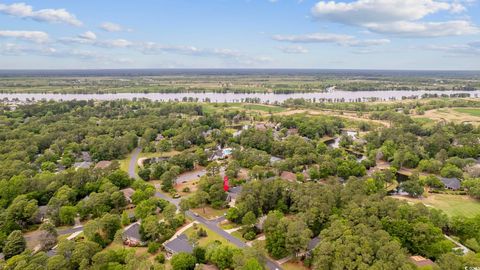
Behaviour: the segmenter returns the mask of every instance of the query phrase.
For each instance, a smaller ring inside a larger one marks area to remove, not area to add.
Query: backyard
[[[464,195],[435,194],[430,194],[428,197],[420,199],[411,198],[406,196],[391,196],[394,198],[404,200],[415,203],[422,203],[427,206],[436,208],[442,210],[449,216],[457,216],[472,217],[480,214],[480,202],[468,196]]]
[[[190,238],[201,228],[205,230],[207,234],[207,236],[206,237],[202,237],[198,239],[198,245],[204,247],[211,243],[215,241],[219,241],[223,244],[225,244],[233,247],[233,244],[232,244],[224,238],[215,232],[211,230],[205,226],[201,224],[197,224],[194,228],[194,226],[191,227],[185,231],[185,235]]]

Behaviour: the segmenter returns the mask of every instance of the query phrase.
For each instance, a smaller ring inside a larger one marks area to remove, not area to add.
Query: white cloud
[[[79,35],[79,38],[89,40],[96,40],[97,38],[96,34],[90,31],[88,31],[84,33]]]
[[[447,54],[445,55],[452,56],[475,56],[480,57],[480,42],[470,42],[472,43],[462,44],[438,45],[429,45],[424,47],[424,49],[443,52]]]
[[[386,23],[390,22],[418,20],[428,15],[444,10],[453,10],[452,5],[446,2],[442,2],[431,0],[358,0],[350,3],[330,1],[329,2],[321,1],[316,4],[312,10],[313,15],[317,18],[348,24],[358,25],[362,25],[366,23],[377,22],[382,22]],[[459,9],[456,5],[455,9]]]
[[[133,42],[123,39],[115,39],[111,40],[107,40],[95,42],[94,45],[110,48],[126,48],[131,46],[134,45]]]
[[[38,43],[43,43],[48,41],[49,37],[47,33],[39,31],[16,31],[4,30],[0,30],[0,38],[11,38],[29,41],[32,41]]]
[[[381,24],[373,23],[366,25],[370,30],[379,33],[394,34],[399,36],[414,37],[432,37],[451,36],[470,35],[480,33],[480,28],[467,21],[459,20],[458,21],[436,22],[410,22],[404,21],[387,24]]]
[[[390,43],[390,40],[386,39],[372,39],[360,40],[353,36],[349,35],[338,34],[326,33],[310,33],[312,34],[296,35],[276,35],[272,37],[274,40],[279,41],[297,43],[334,43],[343,46],[351,46],[362,47],[384,45]]]
[[[129,32],[133,30],[129,29],[127,29],[118,24],[110,22],[105,22],[100,25],[100,27],[101,29],[108,32],[120,32],[125,31]]]
[[[14,3],[9,5],[0,3],[0,12],[12,16],[22,18],[29,18],[37,21],[55,23],[64,23],[69,24],[75,26],[81,26],[82,22],[78,20],[75,16],[64,9],[49,9],[33,10],[33,7],[24,3]]]
[[[363,27],[370,31],[380,33],[404,36],[427,37],[432,37],[475,34],[480,32],[479,28],[467,20],[458,20],[434,22],[426,22],[421,20],[430,15],[440,12],[461,13],[467,10],[465,6],[459,1],[417,0],[358,0],[351,2],[319,1],[312,9],[312,14],[316,19],[329,21],[342,24]]]
[[[186,55],[203,56],[213,56],[217,57],[230,58],[241,57],[244,55],[238,51],[229,49],[220,49],[216,48],[212,49],[208,49],[198,48],[194,46],[174,45],[165,45],[153,42],[147,42],[140,44],[139,47],[143,53],[148,54],[156,54],[160,53],[167,52]]]
[[[279,47],[280,50],[285,53],[290,54],[305,54],[309,52],[308,49],[305,48],[301,46],[282,46],[284,47]]]
[[[98,47],[111,48],[126,48],[131,47],[135,44],[133,42],[125,39],[116,39],[98,40],[96,34],[90,31],[86,32],[75,37],[70,37],[62,38],[58,40],[60,43],[67,44],[78,44],[89,45]]]

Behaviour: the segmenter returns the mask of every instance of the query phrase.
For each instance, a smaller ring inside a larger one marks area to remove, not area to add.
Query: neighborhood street
[[[132,153],[132,156],[129,165],[128,169],[128,173],[131,178],[137,178],[137,176],[135,172],[135,167],[136,169],[138,157],[142,149],[141,147],[137,147]]]
[[[244,248],[248,247],[245,243],[225,231],[218,226],[218,223],[225,219],[223,218],[219,218],[211,221],[204,218],[200,216],[195,215],[192,211],[186,211],[185,215],[200,223],[229,241],[235,245],[240,248]],[[135,168],[137,165],[137,160],[140,153],[142,149],[140,147],[135,149],[132,155],[129,165],[129,174],[131,178],[136,178]],[[165,200],[175,205],[179,210],[180,199],[174,199],[160,192],[156,192],[155,195],[157,197]],[[265,257],[267,267],[271,270],[281,269],[281,267],[273,261]]]

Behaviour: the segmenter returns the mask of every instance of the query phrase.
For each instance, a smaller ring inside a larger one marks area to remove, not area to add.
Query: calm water
[[[339,101],[351,102],[360,100],[365,101],[373,99],[380,100],[389,100],[394,99],[399,100],[405,97],[415,97],[419,98],[424,94],[429,94],[448,95],[464,93],[476,98],[480,96],[480,90],[475,91],[359,91],[355,92],[343,91],[336,91],[325,93],[309,93],[287,94],[260,93],[252,94],[218,93],[127,93],[105,94],[10,94],[0,94],[0,99],[17,99],[23,101],[28,100],[41,100],[43,99],[61,101],[59,100],[109,100],[124,99],[131,100],[135,98],[144,98],[156,101],[181,101],[184,97],[198,99],[198,101],[205,101],[209,99],[212,102],[241,102],[247,99],[257,98],[263,103],[280,103],[291,98],[298,98],[322,100]]]

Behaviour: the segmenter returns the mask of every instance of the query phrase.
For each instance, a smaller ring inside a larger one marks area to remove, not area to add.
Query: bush
[[[197,235],[199,238],[206,237],[207,237],[207,233],[205,229],[201,228],[197,231]]]
[[[163,253],[159,253],[155,258],[156,261],[161,264],[165,263],[165,255]]]
[[[253,231],[249,231],[243,235],[243,238],[246,240],[251,241],[255,239],[256,237],[256,233]]]
[[[159,244],[161,243],[155,242],[149,242],[148,245],[148,253],[152,254],[156,253],[159,249],[161,245]]]

